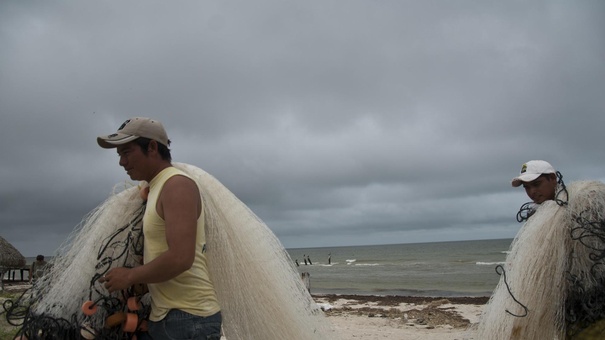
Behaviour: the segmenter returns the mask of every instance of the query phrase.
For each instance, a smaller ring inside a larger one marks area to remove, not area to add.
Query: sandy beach
[[[433,297],[355,295],[317,295],[312,296],[315,301],[324,311],[336,334],[334,338],[343,339],[361,339],[376,340],[380,339],[467,340],[476,340],[472,328],[478,321],[483,308],[489,297],[451,297],[447,298]],[[5,291],[19,292],[30,286],[26,284],[9,284],[5,285]]]
[[[463,340],[475,339],[472,328],[478,321],[483,307],[487,301],[488,297],[453,297],[447,298],[396,296],[325,295],[314,295],[314,300],[323,308],[339,339],[366,339],[370,340],[385,339]]]

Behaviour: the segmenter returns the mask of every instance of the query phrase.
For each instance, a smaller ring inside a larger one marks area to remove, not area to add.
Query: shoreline
[[[447,300],[454,304],[472,304],[481,305],[486,304],[490,297],[488,296],[424,296],[402,295],[384,295],[362,294],[319,294],[312,293],[311,295],[315,300],[322,299],[330,301],[335,301],[339,299],[343,299],[356,300],[360,302],[370,302],[368,301],[378,302],[384,305],[391,305],[403,303],[412,304],[417,304],[430,303],[436,301]]]
[[[313,300],[324,300],[329,302],[333,302],[342,299],[351,300],[355,300],[359,302],[376,302],[384,306],[400,304],[421,304],[430,303],[436,301],[447,300],[454,304],[469,305],[467,304],[481,305],[486,304],[491,296],[437,296],[403,295],[389,295],[367,294],[348,294],[326,293],[311,293]],[[9,292],[21,292],[32,287],[28,281],[18,281],[4,280],[3,285],[4,289]]]

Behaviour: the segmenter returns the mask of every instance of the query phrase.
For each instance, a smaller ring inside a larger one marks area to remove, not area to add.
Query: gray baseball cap
[[[170,143],[166,132],[161,122],[150,118],[140,117],[135,117],[127,120],[119,127],[116,133],[97,137],[98,144],[103,148],[114,148],[120,145],[125,144],[141,137],[152,139],[168,147]]]

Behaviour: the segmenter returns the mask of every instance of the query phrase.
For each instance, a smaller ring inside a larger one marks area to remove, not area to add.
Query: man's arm
[[[160,194],[156,208],[160,216],[166,221],[166,239],[168,250],[150,262],[138,267],[130,269],[126,268],[114,268],[107,273],[105,278],[101,278],[99,282],[105,282],[105,286],[110,292],[127,288],[136,283],[156,283],[166,281],[175,277],[190,268],[193,263],[195,256],[197,225],[197,220],[201,212],[201,201],[199,191],[196,184],[189,178],[182,176],[173,176],[165,184]]]

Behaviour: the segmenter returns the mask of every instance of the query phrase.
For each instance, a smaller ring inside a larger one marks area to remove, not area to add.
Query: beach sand
[[[434,297],[351,295],[322,295],[316,294],[312,296],[315,301],[324,311],[335,332],[335,338],[344,340],[357,339],[377,340],[381,339],[432,340],[477,340],[471,327],[477,323],[488,297],[450,297],[446,298]],[[25,283],[10,284],[5,284],[5,290],[9,292],[19,292],[31,286]]]
[[[472,328],[479,320],[483,308],[489,297],[453,297],[447,298],[396,296],[325,295],[314,295],[314,300],[323,308],[339,339],[366,339],[370,340],[385,339],[392,339],[459,340],[466,340],[475,339]]]

